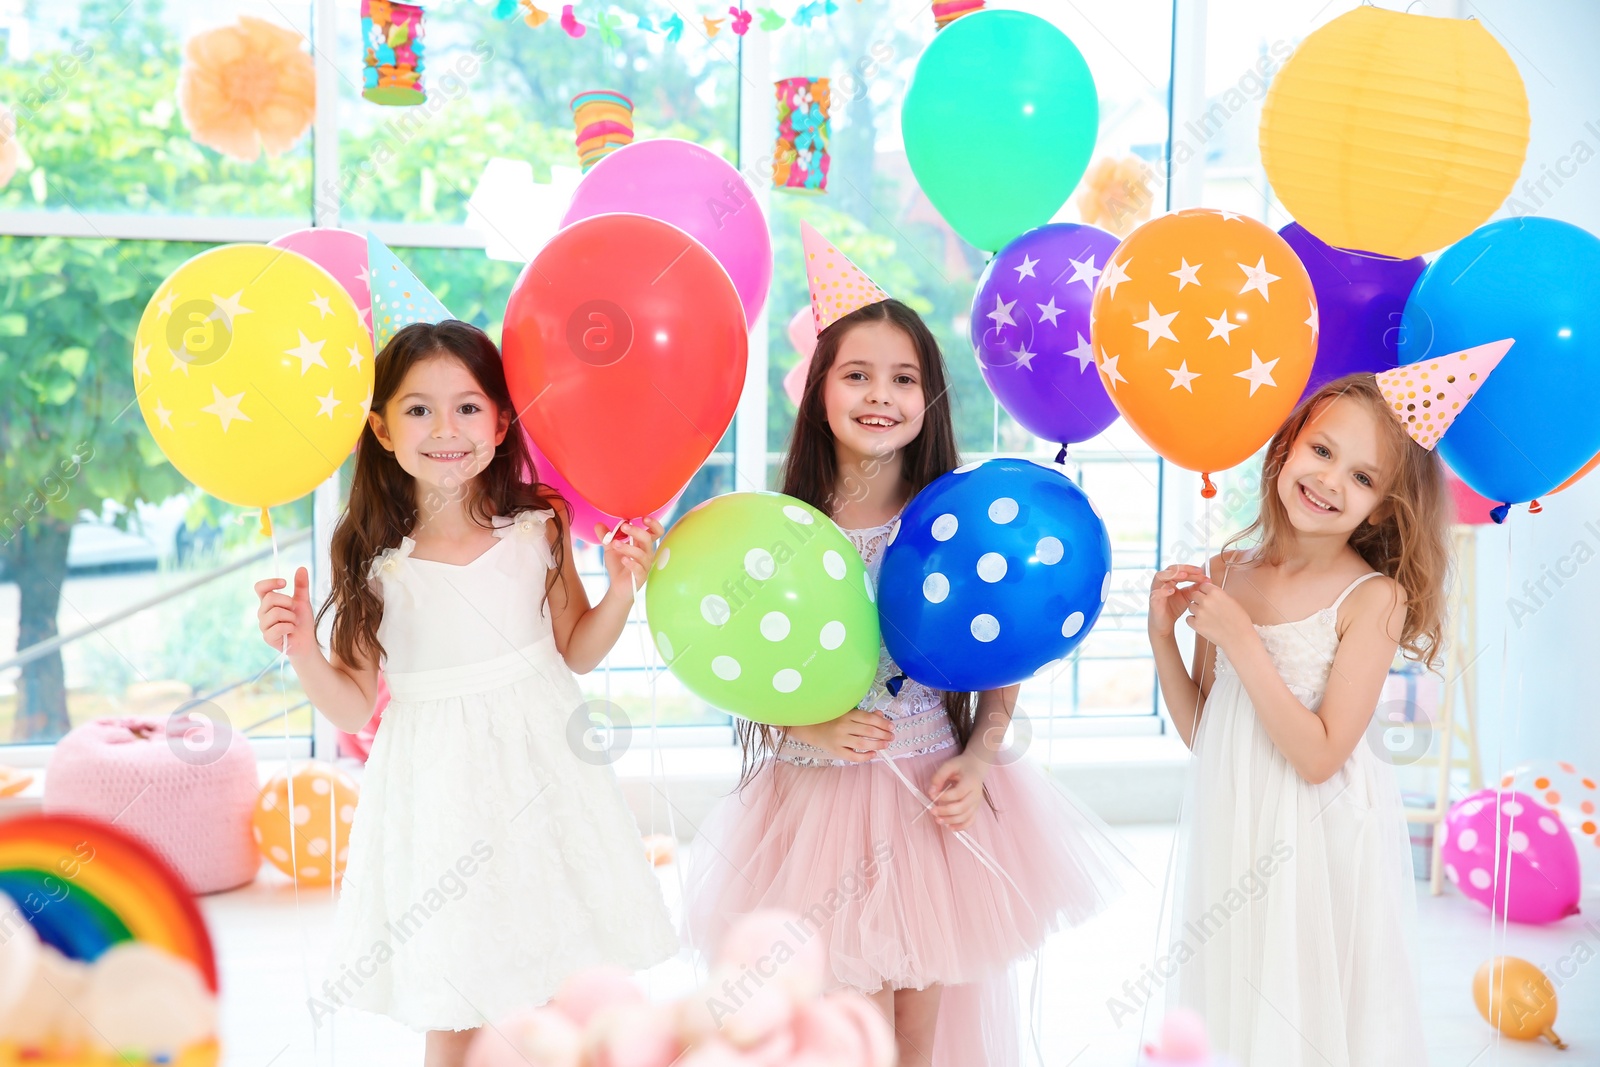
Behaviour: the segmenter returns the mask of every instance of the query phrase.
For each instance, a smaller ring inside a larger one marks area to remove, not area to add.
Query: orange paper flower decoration
[[[301,47],[300,35],[258,18],[241,15],[238,24],[197,34],[187,42],[178,88],[179,107],[193,140],[239,161],[253,162],[263,148],[270,157],[284,153],[303,135],[312,122],[315,105],[315,73],[312,59]]]

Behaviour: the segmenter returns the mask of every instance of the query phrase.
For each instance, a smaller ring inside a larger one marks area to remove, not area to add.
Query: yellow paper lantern
[[[1275,78],[1263,107],[1259,138],[1265,172],[1283,205],[1308,230],[1331,245],[1406,258],[1440,249],[1482,225],[1507,197],[1524,163],[1529,136],[1529,109],[1523,81],[1511,57],[1479,21],[1431,17],[1361,6],[1333,20],[1303,40]]]
[[[293,778],[293,802],[291,811],[289,779],[280,772],[261,789],[253,814],[252,834],[265,859],[302,886],[328,885],[331,879],[342,878],[347,858],[349,836],[360,791],[352,777],[324,764],[307,761],[295,766]]]

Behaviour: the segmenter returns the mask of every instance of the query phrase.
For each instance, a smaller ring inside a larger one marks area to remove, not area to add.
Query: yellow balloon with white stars
[[[374,366],[372,340],[351,297],[326,270],[299,254],[261,244],[234,244],[207,250],[184,263],[159,286],[145,310],[135,336],[132,370],[140,408],[150,432],[166,457],[190,482],[229,503],[263,509],[300,498],[328,478],[352,451],[370,409]]]

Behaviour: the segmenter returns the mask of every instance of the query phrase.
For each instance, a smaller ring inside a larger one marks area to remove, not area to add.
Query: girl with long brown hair
[[[1209,570],[1179,563],[1155,574],[1147,622],[1166,707],[1195,760],[1178,839],[1186,850],[1174,899],[1173,944],[1163,947],[1169,998],[1204,1014],[1213,1042],[1244,1064],[1412,1065],[1425,1063],[1411,941],[1415,908],[1411,853],[1400,793],[1385,754],[1385,733],[1408,725],[1373,714],[1397,650],[1432,667],[1439,661],[1452,511],[1442,465],[1425,435],[1393,410],[1427,406],[1367,373],[1326,383],[1300,404],[1267,445],[1261,476],[1259,517],[1209,561]],[[1185,669],[1173,634],[1183,616],[1197,635],[1192,669]]]
[[[406,325],[378,353],[369,419],[359,443],[349,503],[332,536],[332,594],[314,619],[304,567],[287,593],[280,578],[257,583],[263,637],[286,653],[313,705],[343,731],[356,731],[372,716],[381,665],[391,696],[365,768],[336,918],[334,958],[312,1007],[316,1019],[347,1005],[388,1015],[427,1034],[426,1067],[460,1064],[477,1026],[549,998],[570,973],[599,962],[644,969],[676,953],[677,939],[614,771],[579,742],[591,725],[576,678],[598,664],[623,632],[635,588],[653,563],[660,524],[628,525],[604,549],[610,588],[592,607],[575,568],[565,501],[536,480],[494,343],[469,323],[448,321]],[[331,658],[319,649],[315,623],[332,611]]]
[[[790,930],[797,942],[819,940],[827,959],[829,984],[868,993],[896,1030],[900,1067],[987,1065],[1013,1067],[1019,1062],[1020,1022],[1011,987],[1013,963],[1037,949],[1051,931],[1096,913],[1118,889],[1121,858],[1101,824],[1002,747],[1019,687],[977,693],[941,693],[904,678],[884,648],[876,680],[858,706],[818,725],[777,729],[740,721],[746,761],[740,787],[702,825],[686,892],[686,929],[699,948],[713,952],[734,918],[757,909],[781,908],[800,914]],[[922,487],[959,466],[946,372],[937,342],[913,309],[882,294],[858,271],[830,286],[816,272],[848,260],[810,230],[806,246],[819,332],[784,467],[782,490],[829,513],[861,553],[873,582],[904,507]],[[846,308],[828,299],[837,290],[861,294]],[[982,855],[952,833],[963,829]]]

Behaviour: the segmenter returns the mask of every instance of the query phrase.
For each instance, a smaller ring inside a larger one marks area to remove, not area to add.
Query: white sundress
[[[677,953],[678,939],[616,775],[610,765],[581,758],[568,727],[587,725],[580,688],[555,645],[544,591],[551,561],[545,526],[552,512],[543,509],[496,521],[496,543],[472,563],[457,565],[413,558],[411,538],[373,560],[370,576],[381,588],[385,611],[379,630],[391,698],[367,760],[336,914],[333,957],[328,973],[338,1007],[350,1006],[387,1015],[415,1029],[465,1029],[498,1021],[514,1010],[544,1003],[573,972],[600,964],[647,968]]]
[[[1421,1067],[1426,1064],[1415,965],[1415,882],[1404,809],[1392,767],[1362,740],[1336,774],[1319,785],[1303,779],[1267,734],[1232,663],[1217,649],[1214,681],[1195,733],[1192,770],[1179,833],[1187,854],[1178,858],[1167,968],[1176,970],[1167,1001],[1197,1010],[1205,1019],[1213,1046],[1236,1057],[1243,1067]],[[1313,712],[1321,705],[1338,645],[1337,610],[1353,589],[1378,571],[1353,580],[1333,604],[1295,622],[1254,626],[1290,691]]]

